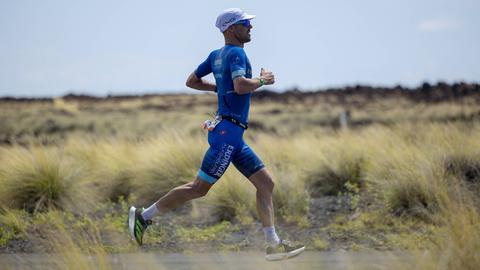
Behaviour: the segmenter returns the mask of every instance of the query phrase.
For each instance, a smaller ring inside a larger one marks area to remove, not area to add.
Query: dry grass
[[[478,130],[463,134],[462,127],[451,126],[445,129],[440,125],[425,126],[399,126],[394,128],[374,127],[366,129],[360,133],[343,132],[328,136],[314,136],[308,133],[299,134],[293,140],[264,134],[252,139],[251,144],[270,169],[276,182],[275,201],[278,216],[299,222],[308,211],[309,193],[315,196],[332,195],[348,191],[348,185],[354,185],[362,190],[369,189],[381,197],[390,212],[400,215],[406,214],[430,221],[447,202],[449,187],[449,175],[461,177],[470,183],[475,182],[479,163],[477,142]],[[174,186],[190,181],[195,175],[207,146],[201,136],[186,136],[173,130],[145,141],[135,141],[116,139],[98,140],[72,139],[63,147],[35,147],[27,149],[17,148],[4,149],[2,154],[10,157],[2,166],[1,175],[6,187],[4,197],[15,207],[25,208],[31,211],[53,207],[62,208],[75,201],[79,190],[94,189],[99,192],[90,192],[100,200],[118,201],[120,197],[127,198],[133,196],[139,204],[147,204],[161,196]],[[234,216],[236,212],[246,214],[252,211],[253,189],[242,195],[237,194],[247,182],[240,174],[232,175],[228,172],[219,185],[220,192],[208,199],[214,205],[224,207],[225,216]],[[457,133],[453,140],[451,133]]]
[[[0,165],[0,181],[4,187],[1,192],[1,197],[4,205],[16,208],[23,208],[30,212],[44,211],[52,208],[67,209],[80,208],[80,201],[88,198],[81,186],[80,180],[82,172],[74,166],[68,158],[63,155],[61,149],[52,149],[41,147],[35,147],[30,149],[14,148],[9,150],[4,153],[9,157]]]
[[[273,175],[276,183],[274,197],[277,221],[307,228],[311,196],[335,196],[341,193],[359,196],[361,201],[368,201],[369,206],[361,205],[354,211],[362,211],[363,225],[375,227],[381,221],[381,215],[392,215],[399,220],[415,220],[416,226],[435,226],[435,242],[427,244],[428,252],[418,250],[419,257],[413,269],[472,269],[480,263],[477,253],[480,241],[479,214],[480,169],[480,125],[474,120],[463,121],[462,115],[473,115],[476,111],[475,104],[413,104],[405,99],[396,105],[392,100],[372,102],[371,106],[352,109],[352,123],[363,123],[360,128],[341,131],[332,126],[343,106],[328,104],[321,106],[314,102],[299,104],[288,102],[284,104],[264,102],[254,105],[251,118],[254,125],[246,133],[246,141],[263,160]],[[0,139],[13,138],[23,145],[0,146],[0,200],[6,207],[0,217],[0,221],[8,231],[11,240],[30,230],[21,225],[23,209],[35,214],[37,227],[51,210],[82,213],[96,205],[114,204],[124,208],[124,200],[146,206],[175,186],[193,180],[207,147],[206,135],[199,127],[208,112],[212,112],[211,97],[201,96],[194,98],[172,96],[165,99],[94,103],[57,100],[51,104],[11,105],[0,109],[0,117],[7,123],[0,129]],[[206,224],[226,220],[244,225],[254,224],[257,219],[255,208],[255,188],[232,166],[205,198],[193,202],[191,209],[193,220],[205,219]],[[106,253],[101,233],[89,229],[87,239],[98,239],[86,244],[100,248],[85,253],[74,234],[60,240],[59,246],[66,246],[71,252],[62,253],[57,269],[77,260],[79,269],[95,267],[105,269],[112,267],[102,261]],[[99,256],[99,265],[92,266],[85,256]],[[324,249],[327,244],[316,238],[316,245]],[[112,223],[121,228],[121,222],[112,217]],[[7,230],[3,230],[0,239],[7,239]],[[402,242],[403,247],[417,246]],[[63,227],[58,232],[68,234]],[[349,231],[343,226],[338,231]],[[13,117],[13,111],[21,111]]]

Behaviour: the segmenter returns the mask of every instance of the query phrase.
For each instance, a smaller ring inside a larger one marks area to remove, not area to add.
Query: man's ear
[[[235,29],[236,25],[232,25],[228,27],[225,31],[225,32],[232,33],[236,30]]]

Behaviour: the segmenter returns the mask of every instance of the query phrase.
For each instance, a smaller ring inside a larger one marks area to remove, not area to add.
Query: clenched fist
[[[264,80],[264,84],[267,85],[269,85],[274,84],[275,80],[273,73],[263,68],[261,68],[260,77],[261,78]]]

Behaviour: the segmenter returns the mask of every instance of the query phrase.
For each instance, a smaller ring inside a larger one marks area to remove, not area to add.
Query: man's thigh
[[[234,165],[244,176],[248,178],[266,166],[264,164],[262,161],[255,153],[247,144],[243,144],[231,161]]]
[[[224,173],[228,167],[236,150],[234,145],[229,144],[224,142],[218,145],[211,146],[207,151],[202,162],[202,164],[197,176],[201,179],[213,185]]]

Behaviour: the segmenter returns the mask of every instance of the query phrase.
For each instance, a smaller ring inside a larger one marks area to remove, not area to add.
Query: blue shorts
[[[256,172],[265,167],[263,163],[257,155],[253,151],[243,140],[243,135],[244,129],[226,120],[222,120],[215,128],[213,131],[209,131],[208,136],[208,141],[210,146],[205,155],[200,169],[198,173],[199,178],[213,185],[224,173],[231,162],[244,176],[248,178]]]

